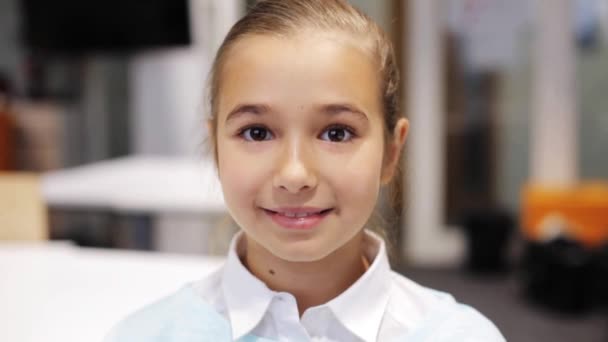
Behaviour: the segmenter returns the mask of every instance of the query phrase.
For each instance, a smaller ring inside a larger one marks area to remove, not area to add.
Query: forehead
[[[264,35],[254,35],[241,38],[227,53],[220,77],[220,90],[218,94],[219,115],[240,102],[261,102],[284,107],[314,105],[335,102],[350,102],[361,107],[367,111],[380,111],[379,68],[373,57],[363,48],[357,46],[342,34],[309,33],[283,37]]]

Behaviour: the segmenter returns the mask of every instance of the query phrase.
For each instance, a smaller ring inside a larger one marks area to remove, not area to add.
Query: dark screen
[[[26,47],[38,51],[64,53],[85,53],[97,51],[127,51],[172,45],[186,45],[190,43],[189,21],[187,0],[22,0],[23,20],[22,32]]]

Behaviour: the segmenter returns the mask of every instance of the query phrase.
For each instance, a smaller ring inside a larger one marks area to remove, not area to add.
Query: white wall
[[[409,202],[405,204],[404,211],[405,218],[403,229],[403,256],[412,264],[428,266],[435,266],[460,263],[464,252],[464,241],[460,230],[446,228],[444,213],[444,200],[445,192],[444,175],[445,147],[442,139],[437,138],[444,136],[445,118],[443,104],[444,93],[443,80],[443,60],[444,56],[443,41],[442,0],[412,0],[405,23],[409,25],[408,72],[406,76],[408,105],[406,109],[410,122],[410,132],[407,145],[407,167],[404,191]]]
[[[241,16],[241,0],[190,0],[191,18],[192,46],[181,48],[167,49],[139,54],[131,60],[130,74],[132,143],[134,153],[191,156],[199,156],[202,152],[201,145],[206,135],[204,123],[205,114],[203,109],[204,93],[207,76],[215,51],[234,22]]]

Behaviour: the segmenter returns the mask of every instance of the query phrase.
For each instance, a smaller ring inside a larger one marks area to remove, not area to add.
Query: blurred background
[[[210,63],[225,34],[254,1],[237,0],[57,1],[0,0],[0,301],[1,341],[98,341],[111,326],[129,312],[221,266],[229,242],[237,227],[228,217],[205,139],[205,89]],[[472,305],[494,321],[509,341],[608,341],[608,0],[351,0],[391,34],[402,73],[402,107],[412,126],[407,145],[396,206],[385,193],[377,209],[394,247],[393,265],[398,271],[424,285],[453,293],[458,300]]]

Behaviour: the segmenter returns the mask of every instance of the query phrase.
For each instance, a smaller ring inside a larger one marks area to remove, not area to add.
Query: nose
[[[316,187],[317,183],[317,176],[315,171],[313,154],[309,147],[304,142],[294,141],[285,146],[279,159],[278,168],[273,180],[274,187],[291,193],[296,194]]]

